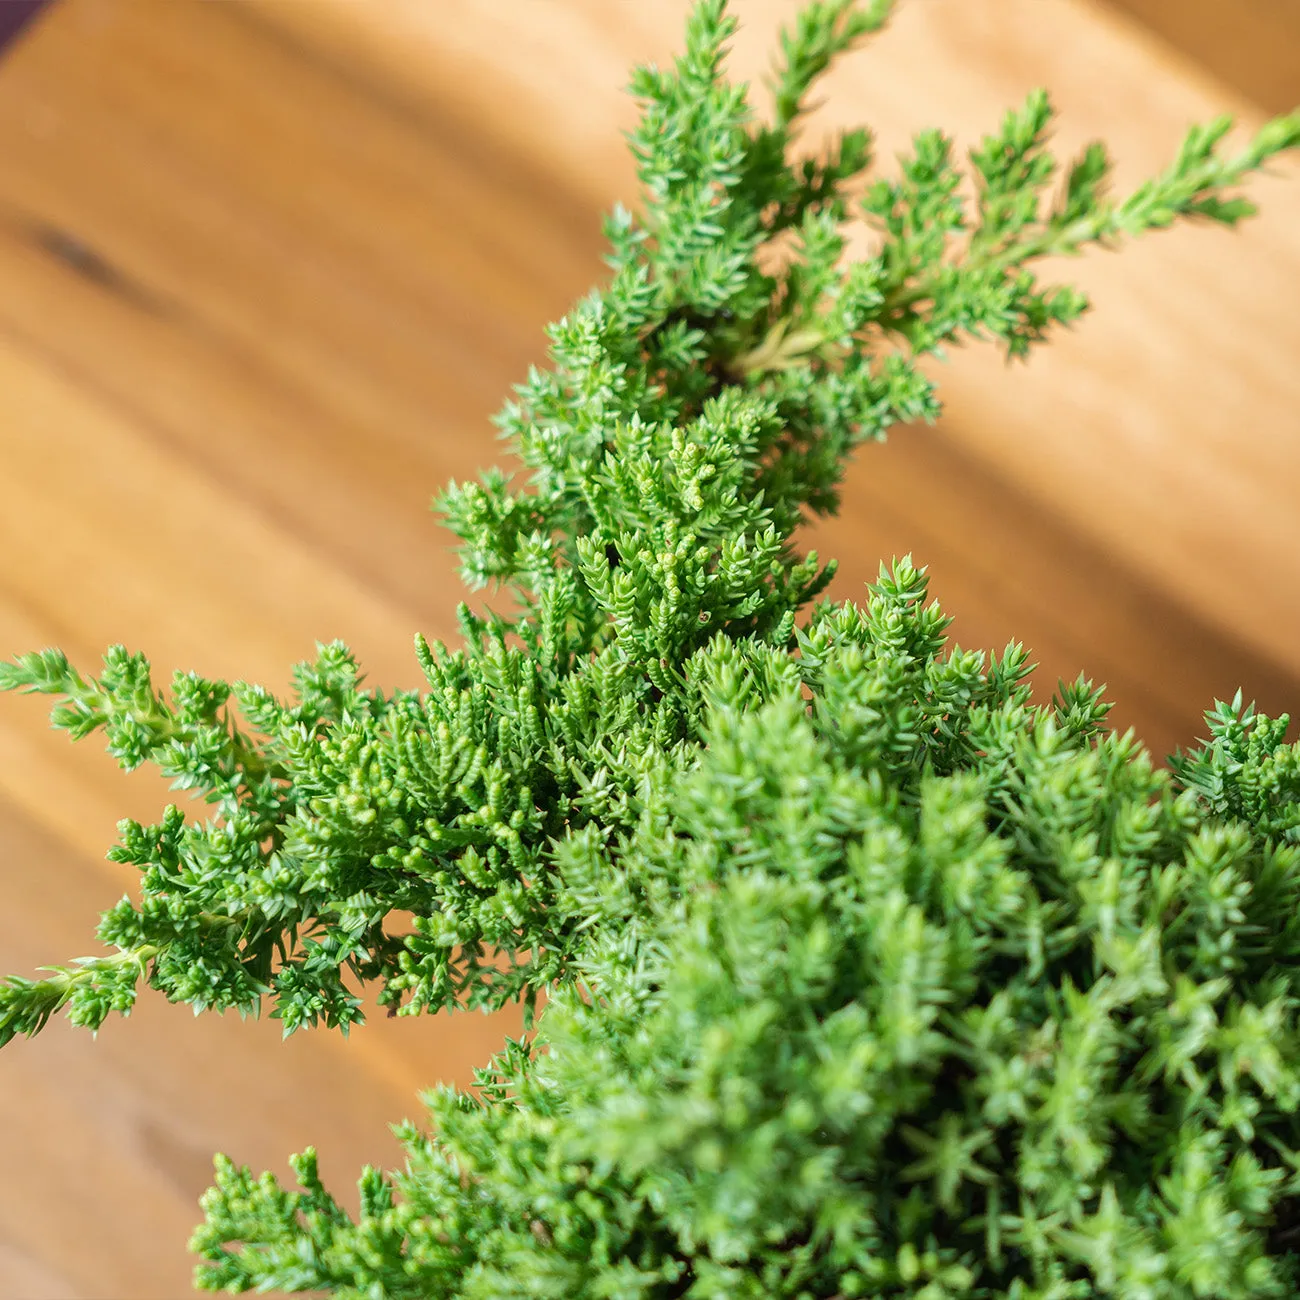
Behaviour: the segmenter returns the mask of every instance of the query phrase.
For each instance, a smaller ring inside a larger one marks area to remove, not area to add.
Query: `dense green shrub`
[[[366,690],[344,645],[296,668],[294,698],[178,673],[165,700],[144,658],[114,647],[94,681],[52,649],[3,667],[0,685],[60,696],[52,720],[78,738],[101,728],[124,768],[150,762],[215,807],[206,823],[171,807],[156,827],[124,822],[112,858],[141,867],[141,894],[106,913],[99,934],[115,953],[0,986],[0,1042],[38,1030],[58,1008],[91,1029],[132,1006],[139,981],[197,1008],[271,1009],[286,1029],[360,1020],[359,980],[396,1014],[526,1002],[529,1030],[480,1073],[478,1094],[430,1093],[431,1132],[404,1124],[405,1172],[364,1171],[355,1223],[320,1184],[311,1151],[293,1160],[299,1191],[220,1159],[194,1242],[203,1289],[323,1289],[353,1297],[731,1297],[1241,1300],[1300,1291],[1300,914],[1300,751],[1283,740],[1288,721],[1216,704],[1204,745],[1158,768],[1133,735],[1110,731],[1102,695],[1083,679],[1034,707],[1021,646],[992,657],[946,645],[946,622],[909,559],[884,568],[864,607],[818,600],[834,570],[791,544],[804,515],[833,513],[850,449],[941,408],[914,360],[968,334],[998,339],[1013,358],[1088,307],[1076,289],[1037,286],[1032,261],[1197,216],[1231,224],[1254,209],[1227,189],[1300,138],[1300,113],[1271,123],[1235,158],[1218,153],[1229,119],[1192,130],[1173,165],[1120,203],[1105,198],[1106,152],[1090,145],[1047,206],[1049,101],[1038,91],[972,154],[974,217],[943,134],[922,132],[896,180],[852,186],[870,164],[870,134],[845,132],[818,161],[788,161],[807,89],[833,57],[885,22],[890,4],[818,0],[783,37],[772,121],[761,125],[720,67],[733,24],[720,0],[701,0],[674,70],[638,69],[631,87],[645,107],[633,136],[645,211],[608,218],[612,280],[549,330],[551,368],[532,371],[498,421],[532,474],[521,492],[498,470],[441,496],[471,588],[498,582],[520,602],[514,618],[459,609],[465,649],[416,642],[427,692]],[[842,224],[856,207],[880,233],[874,256],[842,267]],[[399,910],[416,915],[410,934],[388,928]]]

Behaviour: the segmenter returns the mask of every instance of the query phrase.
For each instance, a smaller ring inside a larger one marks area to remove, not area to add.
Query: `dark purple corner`
[[[11,41],[47,2],[47,0],[0,0],[0,52]]]

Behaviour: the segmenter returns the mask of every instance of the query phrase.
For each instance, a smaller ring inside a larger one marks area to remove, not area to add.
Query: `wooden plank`
[[[1269,113],[1286,113],[1300,104],[1300,6],[1293,0],[1234,0],[1230,6],[1218,0],[1108,0],[1113,7],[1140,22],[1192,62],[1200,66],[1239,95]]]
[[[1300,662],[1300,519],[1291,505],[1300,470],[1294,413],[1300,404],[1293,305],[1300,290],[1300,168],[1293,159],[1250,186],[1264,213],[1239,231],[1184,229],[1151,236],[1118,257],[1093,252],[1085,261],[1046,269],[1075,278],[1095,296],[1096,313],[1021,369],[1007,374],[979,347],[956,351],[943,372],[948,432],[961,446],[1126,569],[1163,590],[1190,614],[1294,674]],[[1143,28],[1085,0],[907,0],[887,32],[831,73],[806,138],[838,125],[865,122],[876,128],[884,162],[924,126],[940,124],[966,149],[1035,85],[1047,85],[1062,114],[1056,140],[1066,157],[1097,136],[1112,144],[1121,192],[1171,160],[1188,124],[1231,110],[1250,128],[1264,116]],[[504,11],[487,0],[466,0],[452,25],[416,0],[392,0],[382,32],[366,22],[365,0],[322,0],[309,17],[291,0],[253,0],[256,10],[326,60],[358,42],[367,81],[419,111],[450,97],[472,114],[483,133],[550,162],[569,187],[602,206],[636,197],[631,165],[613,128],[630,125],[634,111],[621,90],[632,58],[669,58],[678,43],[685,1],[612,10],[600,0],[561,0]],[[743,24],[730,65],[740,77],[758,78],[767,64],[775,29],[798,8],[796,0],[742,0],[734,7]]]
[[[870,448],[846,473],[842,514],[808,530],[808,541],[822,554],[846,559],[827,594],[834,599],[862,600],[880,559],[907,554],[928,565],[932,594],[954,620],[948,635],[963,646],[1000,650],[1013,639],[1033,650],[1035,698],[1046,701],[1061,680],[1073,682],[1082,672],[1114,703],[1109,722],[1121,731],[1132,726],[1158,762],[1205,733],[1200,710],[1237,686],[1273,716],[1294,708],[1300,692],[1295,675],[1254,652],[1222,629],[1203,623],[1160,588],[1071,532],[1053,512],[1027,499],[940,428],[902,430],[884,446]],[[923,491],[927,508],[915,505]]]
[[[486,446],[464,435],[482,429],[502,398],[499,373],[518,375],[539,351],[540,323],[567,306],[570,285],[600,274],[598,230],[579,228],[560,202],[507,241],[500,222],[528,202],[511,167],[479,169],[482,159],[389,114],[240,22],[239,7],[72,2],[5,67],[2,88],[9,126],[0,188],[7,264],[21,283],[0,309],[11,330],[79,372],[73,378],[128,406],[152,434],[280,517],[368,586],[445,620],[458,587],[451,564],[430,573],[426,557],[447,543],[425,511],[430,494],[448,478],[474,472]],[[203,420],[194,418],[197,403],[218,403]],[[444,380],[459,376],[449,403]]]
[[[347,262],[327,237],[292,257],[299,211],[276,209],[274,185],[295,202],[306,192],[273,170],[254,177],[249,198],[238,176],[159,187],[149,167],[161,158],[212,178],[194,135],[167,149],[154,130],[171,112],[165,97],[134,119],[94,70],[130,69],[127,20],[151,15],[69,5],[5,71],[14,138],[3,183],[6,296],[0,329],[5,418],[0,622],[7,652],[57,642],[90,667],[103,645],[121,638],[153,655],[161,679],[175,666],[285,685],[288,664],[311,653],[313,639],[344,635],[384,686],[419,684],[410,642],[415,628],[449,637],[459,584],[425,508],[432,487],[477,468],[483,443],[466,445],[436,403],[426,369],[444,344],[432,373],[459,373],[458,399],[473,410],[477,375],[460,348],[509,348],[512,323],[500,308],[486,320],[445,311],[466,269],[491,285],[492,259],[439,261],[421,283],[414,259],[367,271],[361,314],[350,314]],[[96,1042],[61,1025],[5,1054],[4,1113],[25,1118],[0,1132],[6,1167],[30,1171],[9,1186],[0,1294],[175,1296],[189,1290],[186,1240],[215,1149],[283,1170],[286,1153],[318,1139],[342,1194],[364,1159],[395,1162],[386,1123],[416,1111],[415,1092],[441,1078],[465,1084],[519,1017],[378,1021],[347,1041],[323,1032],[280,1044],[279,1026],[193,1018],[147,998],[127,1025],[112,1024]],[[161,781],[122,776],[104,755],[48,732],[43,700],[6,698],[0,730],[4,792],[44,825],[39,832],[17,807],[3,825],[5,893],[12,925],[0,938],[6,971],[94,951],[94,918],[130,884],[130,872],[99,862],[119,816],[155,817],[165,797]],[[209,7],[163,6],[151,14],[180,20],[180,33],[155,22],[156,60],[179,48],[182,76],[220,47],[201,29],[179,38]],[[194,80],[194,110],[214,97],[242,103],[239,84],[217,89]],[[353,211],[385,257],[383,223]],[[277,72],[262,84],[265,103],[294,80]],[[318,313],[319,284],[335,285],[334,313]],[[232,239],[228,217],[244,204],[255,214]],[[324,116],[348,121],[347,103],[315,105]],[[348,352],[366,355],[359,383],[348,373]],[[564,260],[537,259],[536,285]],[[306,354],[322,384],[294,375]],[[530,281],[520,273],[507,288],[526,296]],[[232,70],[246,68],[238,49],[225,55]]]

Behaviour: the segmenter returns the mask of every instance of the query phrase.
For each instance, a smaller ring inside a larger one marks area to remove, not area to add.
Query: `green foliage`
[[[1105,148],[1091,144],[1050,199],[1049,100],[1037,91],[957,168],[943,133],[921,132],[898,177],[854,186],[872,161],[870,132],[846,131],[816,160],[789,157],[811,85],[834,58],[886,22],[889,1],[815,0],[782,36],[771,123],[755,123],[746,90],[722,75],[732,20],[720,0],[700,0],[674,69],[635,71],[642,123],[630,136],[646,202],[607,218],[612,278],[548,331],[551,366],[531,371],[497,421],[532,476],[522,492],[498,469],[440,495],[471,589],[496,582],[518,601],[514,617],[458,610],[465,648],[415,641],[429,689],[383,696],[337,642],[294,670],[293,698],[178,673],[164,699],[143,656],[113,647],[96,682],[51,649],[0,667],[0,687],[54,694],[53,722],[77,739],[101,728],[124,769],[149,762],[216,809],[203,823],[170,806],[155,827],[124,820],[112,858],[141,868],[140,894],[106,913],[98,934],[115,952],[0,985],[0,1042],[39,1030],[58,1009],[93,1030],[133,1005],[139,981],[197,1009],[269,1010],[286,1028],[357,1023],[363,982],[394,1015],[525,1003],[530,1030],[479,1072],[477,1091],[429,1093],[430,1132],[403,1123],[406,1170],[362,1172],[360,1217],[347,1216],[319,1180],[313,1151],[292,1159],[297,1192],[220,1157],[193,1245],[202,1289],[325,1290],[357,1298],[712,1297],[1232,1300],[1297,1293],[1300,1186],[1300,747],[1238,699],[1207,714],[1210,740],[1158,769],[1136,739],[1108,729],[1103,695],[1083,678],[1034,707],[1022,646],[992,657],[946,644],[946,622],[909,557],[883,569],[864,606],[818,601],[835,569],[792,543],[806,517],[835,512],[846,455],[900,421],[936,418],[940,404],[915,360],[965,336],[995,338],[1016,358],[1089,305],[1072,286],[1038,287],[1032,262],[1197,217],[1231,225],[1254,209],[1229,187],[1300,140],[1300,113],[1270,123],[1233,159],[1217,152],[1231,120],[1193,128],[1171,168],[1118,203],[1105,196]],[[880,234],[873,256],[844,266],[843,226],[854,206]]]

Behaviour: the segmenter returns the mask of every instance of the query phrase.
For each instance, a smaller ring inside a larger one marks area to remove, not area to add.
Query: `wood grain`
[[[668,59],[677,46],[685,1],[542,0],[519,6],[459,0],[454,23],[424,0],[60,0],[21,36],[0,67],[0,654],[58,643],[87,668],[115,640],[150,653],[161,681],[177,667],[284,688],[290,664],[337,635],[353,645],[375,684],[418,686],[413,632],[454,642],[459,583],[449,541],[426,509],[434,490],[508,459],[487,420],[543,351],[542,327],[604,276],[598,218],[617,199],[635,202],[634,177],[619,135],[635,118],[622,89],[634,59]],[[1274,712],[1300,697],[1299,329],[1300,169],[1290,162],[1250,186],[1263,214],[1236,233],[1184,229],[1059,268],[1094,293],[1096,311],[1025,366],[1007,370],[988,347],[967,347],[937,369],[948,411],[937,428],[904,429],[850,467],[841,515],[807,530],[806,542],[843,561],[832,595],[859,599],[882,558],[910,551],[928,565],[962,644],[999,648],[1014,636],[1034,648],[1042,688],[1087,669],[1159,756],[1197,736],[1201,709],[1240,686]],[[398,1159],[385,1124],[417,1110],[416,1092],[440,1079],[465,1083],[516,1019],[378,1020],[349,1038],[305,1033],[281,1045],[276,1024],[201,1017],[147,998],[132,1016],[91,1039],[60,1024],[0,1055],[0,1166],[22,1174],[0,1179],[0,1297],[172,1297],[188,1292],[187,1237],[215,1150],[283,1172],[286,1154],[315,1141],[328,1179],[345,1193],[362,1162]],[[906,0],[893,27],[834,74],[806,139],[844,122],[871,122],[884,166],[919,126],[941,123],[969,146],[1034,84],[1052,87],[1065,154],[1098,135],[1113,144],[1122,189],[1168,160],[1187,124],[1229,109],[1254,126],[1265,106],[1134,18],[1083,0]],[[102,860],[120,817],[156,818],[166,785],[48,731],[44,700],[0,698],[0,969],[24,972],[92,950],[96,915],[132,887],[131,873]],[[736,72],[757,78],[791,2],[737,0]]]
[[[1291,159],[1254,184],[1265,210],[1243,233],[1186,227],[1149,237],[1120,258],[1099,253],[1046,270],[1074,277],[1094,295],[1106,317],[1064,335],[1023,370],[1006,372],[983,347],[955,351],[943,372],[948,435],[1096,544],[1168,592],[1203,621],[1232,627],[1258,652],[1295,669],[1300,606],[1282,602],[1265,620],[1256,616],[1260,592],[1280,579],[1290,591],[1300,587],[1300,553],[1289,503],[1300,447],[1290,436],[1300,379],[1290,361],[1296,292],[1300,287],[1300,165]],[[1048,85],[1061,112],[1057,147],[1072,158],[1090,137],[1111,144],[1121,192],[1170,162],[1189,124],[1232,110],[1246,129],[1265,116],[1144,28],[1084,0],[1008,0],[1000,4],[917,0],[903,6],[887,34],[832,72],[806,135],[865,120],[878,130],[879,157],[887,162],[921,128],[941,122],[966,149],[1038,84]],[[403,37],[384,52],[369,47],[372,78],[420,103],[451,92],[471,106],[485,135],[555,159],[556,169],[595,203],[635,197],[631,162],[611,127],[630,126],[635,112],[619,89],[633,57],[669,58],[686,4],[610,7],[599,0],[522,7],[508,14],[488,0],[465,0],[449,32],[419,0],[393,0],[387,16]],[[351,39],[366,10],[364,0],[323,0],[308,20],[295,0],[258,0],[256,6],[306,47],[332,51]],[[734,9],[744,22],[731,64],[738,77],[761,77],[777,26],[797,10],[796,0],[743,0]],[[1278,567],[1258,582],[1238,571],[1239,546]],[[563,66],[565,94],[554,92],[554,69]]]
[[[1217,0],[1113,0],[1115,8],[1126,14],[1250,102],[1271,113],[1286,113],[1300,104],[1300,5],[1294,0],[1235,0],[1230,6]]]

